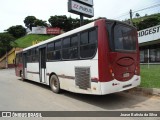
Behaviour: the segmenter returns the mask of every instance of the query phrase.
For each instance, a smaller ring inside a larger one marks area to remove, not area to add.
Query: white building
[[[138,31],[138,36],[140,48],[140,59],[141,63],[160,63],[160,25],[156,25],[158,26],[151,27],[140,31]]]

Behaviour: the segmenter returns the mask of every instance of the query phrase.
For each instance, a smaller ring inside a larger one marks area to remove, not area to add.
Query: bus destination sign
[[[93,7],[87,6],[89,5],[82,4],[82,3],[70,0],[69,0],[68,5],[68,11],[72,13],[79,14],[77,15],[82,15],[86,17],[89,17],[90,18],[94,16],[94,11]],[[80,1],[84,1],[86,0],[82,0]]]

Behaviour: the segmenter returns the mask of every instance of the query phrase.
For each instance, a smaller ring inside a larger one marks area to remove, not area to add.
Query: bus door
[[[27,73],[26,75],[27,71],[27,53],[23,53],[23,58],[22,56],[23,62],[23,78],[27,79],[27,75],[26,77]]]
[[[46,74],[46,47],[43,47],[39,49],[39,58],[40,56],[39,63],[39,68],[40,78],[40,82],[44,83],[45,82]]]

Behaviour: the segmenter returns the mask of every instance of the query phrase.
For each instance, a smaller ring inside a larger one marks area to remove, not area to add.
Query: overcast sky
[[[50,16],[59,15],[65,15],[70,16],[75,18],[77,17],[78,18],[80,16],[69,13],[68,12],[67,4],[68,0],[0,0],[0,32],[2,32],[6,29],[12,26],[17,25],[24,25],[23,21],[25,17],[30,16],[35,16],[36,18],[48,21],[50,17]],[[118,17],[121,16],[129,12],[130,9],[134,10],[138,10],[144,8],[160,3],[160,0],[93,0],[94,2],[94,9],[95,13],[94,14],[94,18],[101,17],[105,17],[109,19],[119,18],[117,19],[124,19],[129,17],[129,15],[124,16],[122,17]],[[139,12],[140,14],[141,15],[146,13],[149,14],[156,12],[160,12],[160,7],[157,7],[153,9],[148,9],[144,11]]]

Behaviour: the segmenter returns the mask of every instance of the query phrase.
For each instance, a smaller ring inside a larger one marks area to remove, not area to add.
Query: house
[[[5,54],[3,57],[0,58],[0,68],[13,68],[14,67],[14,59],[15,59],[16,52],[22,50],[22,48],[14,48],[8,52],[8,55]],[[8,56],[8,58],[6,59],[6,56]],[[6,62],[6,60],[8,61]],[[7,59],[8,59],[8,60]]]

